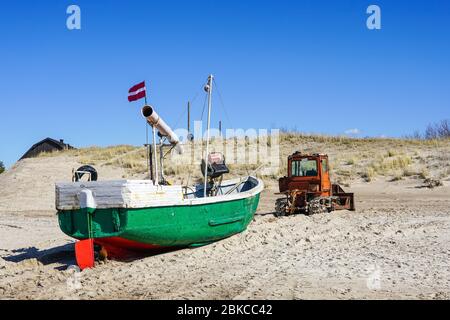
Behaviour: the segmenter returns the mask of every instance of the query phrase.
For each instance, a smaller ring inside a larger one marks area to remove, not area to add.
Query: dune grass
[[[267,180],[275,180],[287,173],[287,156],[298,150],[305,153],[325,153],[329,155],[331,176],[334,181],[345,184],[359,180],[369,182],[381,177],[392,181],[396,181],[411,177],[417,177],[421,179],[428,179],[436,169],[431,169],[431,162],[440,169],[440,176],[450,176],[449,156],[450,146],[450,139],[433,140],[411,139],[377,138],[353,138],[344,136],[311,135],[295,132],[281,132],[279,138],[279,165],[277,169],[263,174],[264,170],[259,170],[255,173],[262,176]],[[65,156],[73,156],[79,163],[122,168],[132,175],[147,173],[147,157],[145,148],[127,145],[118,145],[106,147],[91,147],[47,153],[43,153],[38,157]],[[192,179],[201,178],[200,163],[193,164],[179,163],[172,161],[170,154],[165,161],[165,174],[169,177],[182,177]],[[250,164],[235,164],[227,162],[233,176],[252,173],[268,159],[259,159]],[[232,139],[238,144],[247,146],[252,153],[256,150],[255,143],[256,139],[250,138]],[[223,140],[213,140],[210,150],[221,151]],[[186,145],[185,150],[188,154],[193,153],[190,146]],[[271,139],[267,139],[267,147],[273,145]],[[440,155],[436,155],[436,150],[441,150]],[[246,153],[246,160],[250,156]]]

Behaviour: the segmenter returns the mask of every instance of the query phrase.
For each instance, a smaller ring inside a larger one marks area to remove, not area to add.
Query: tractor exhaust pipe
[[[146,104],[142,109],[142,114],[146,119],[149,124],[153,127],[158,130],[161,135],[166,137],[169,141],[175,148],[180,155],[183,151],[181,144],[178,137],[172,130],[164,121],[154,110],[154,108]]]

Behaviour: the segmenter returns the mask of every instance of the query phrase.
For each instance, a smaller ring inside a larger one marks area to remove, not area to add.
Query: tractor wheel
[[[275,207],[275,215],[276,217],[285,216],[287,215],[287,209],[288,203],[287,198],[280,198],[276,200]]]
[[[308,204],[307,209],[308,207],[307,214],[310,215],[319,214],[328,212],[328,208],[324,205],[320,203],[320,199],[315,199],[311,201]]]

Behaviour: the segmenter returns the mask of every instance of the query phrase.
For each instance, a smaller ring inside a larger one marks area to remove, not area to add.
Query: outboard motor
[[[229,170],[225,163],[225,159],[223,155],[223,154],[216,152],[214,153],[210,153],[208,156],[207,172],[207,176],[211,179],[215,179],[220,177],[224,174],[229,173]],[[206,161],[202,160],[201,169],[203,175],[205,175],[205,162]]]
[[[209,154],[208,157],[207,172],[207,176],[209,179],[209,196],[213,196],[217,195],[218,191],[219,191],[221,182],[224,174],[229,173],[229,169],[225,163],[225,159],[222,153],[215,152]],[[201,169],[202,175],[205,175],[205,162],[206,161],[202,160]]]

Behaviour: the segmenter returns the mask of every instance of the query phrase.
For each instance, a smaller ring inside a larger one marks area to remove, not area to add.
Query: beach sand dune
[[[260,205],[254,219],[245,232],[203,247],[179,250],[126,262],[110,261],[79,273],[74,266],[74,241],[59,230],[54,204],[54,181],[70,181],[71,169],[85,162],[74,156],[64,154],[21,161],[10,170],[0,176],[0,299],[265,299],[368,299],[450,299],[450,188],[448,176],[448,144],[440,149],[426,143],[420,151],[415,145],[406,146],[404,151],[412,160],[406,163],[403,176],[398,179],[382,172],[396,156],[386,152],[386,141],[375,141],[378,147],[362,144],[357,148],[345,142],[336,147],[333,141],[326,146],[306,141],[303,145],[315,150],[327,150],[334,166],[334,181],[340,180],[347,191],[355,193],[357,210],[353,212],[345,211],[310,216],[298,215],[276,218],[273,213],[277,183],[274,176],[266,182],[267,188],[262,192]],[[130,174],[127,170],[105,163],[96,165],[101,179],[117,179]],[[435,188],[423,188],[425,174],[441,179],[443,185]],[[370,165],[379,169],[379,177],[368,177],[364,170]],[[282,157],[292,152],[295,146],[286,141],[287,146],[282,148]],[[419,172],[425,164],[429,171],[411,175],[407,170]]]

